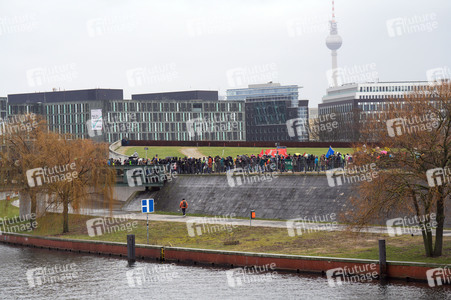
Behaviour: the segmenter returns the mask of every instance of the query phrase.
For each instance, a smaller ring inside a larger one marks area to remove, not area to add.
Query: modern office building
[[[265,84],[254,84],[248,85],[248,88],[230,89],[226,91],[227,100],[246,100],[251,98],[256,99],[286,100],[287,98],[291,100],[292,107],[296,107],[298,103],[299,95],[299,91],[300,87],[296,85],[289,85],[283,86],[279,83],[269,82]]]
[[[227,101],[240,100],[246,101],[246,117],[247,121],[246,126],[247,141],[263,141],[266,139],[284,141],[308,141],[309,139],[307,130],[293,136],[289,134],[286,122],[291,119],[297,119],[308,120],[308,100],[299,100],[299,91],[300,87],[296,85],[289,85],[283,86],[279,83],[270,82],[265,84],[253,84],[248,86],[248,88],[230,89],[226,91],[227,97]]]
[[[194,90],[192,91],[188,91],[168,92],[158,93],[138,94],[132,95],[132,100],[162,100],[160,101],[167,100],[206,100],[204,101],[218,100],[218,91]]]
[[[111,99],[123,99],[123,91],[120,89],[90,89],[88,90],[56,91],[48,92],[17,94],[8,95],[8,114],[13,115],[33,113],[43,116],[46,120],[50,130],[62,133],[69,133],[79,138],[90,137],[86,124],[90,117],[92,110],[101,109],[105,109],[105,103]]]
[[[248,98],[246,101],[245,112],[246,110],[246,131],[247,141],[308,141],[308,133],[306,132],[300,135],[296,132],[289,129],[287,124],[291,124],[289,120],[298,120],[298,107],[308,107],[308,100],[298,100],[299,102],[296,107],[292,107],[292,101],[289,99],[279,99],[275,100],[264,98]]]
[[[398,82],[353,83],[327,89],[327,94],[322,98],[322,103],[318,105],[319,113],[319,117],[323,118],[334,113],[340,127],[331,134],[321,138],[331,141],[349,142],[358,141],[360,127],[369,114],[373,114],[382,111],[386,102],[392,99],[402,99],[406,94],[428,86],[428,81],[400,81]]]
[[[245,118],[245,109],[243,101],[218,101],[218,91],[192,91],[133,95],[131,100],[123,100],[123,90],[99,89],[91,90],[59,91],[8,95],[7,113],[11,115],[17,114],[34,113],[41,115],[46,119],[51,130],[63,133],[69,133],[79,138],[92,138],[100,141],[113,142],[121,139],[186,141],[195,140],[224,141],[246,141]]]
[[[6,118],[7,114],[7,97],[0,97],[0,116],[1,120],[4,120]]]
[[[107,106],[106,125],[112,128],[106,132],[106,141],[111,142],[127,137],[128,139],[145,140],[190,141],[246,141],[245,108],[243,101],[225,101],[196,99],[188,100],[166,100],[117,100],[109,101]],[[127,133],[114,128],[114,124],[119,120],[122,125],[122,120],[129,120],[123,126],[130,127]]]

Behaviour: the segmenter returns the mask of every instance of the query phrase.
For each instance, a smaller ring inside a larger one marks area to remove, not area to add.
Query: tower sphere
[[[337,50],[341,47],[342,43],[342,39],[340,35],[336,34],[331,34],[333,35],[329,35],[326,39],[326,43],[327,47],[331,50]]]

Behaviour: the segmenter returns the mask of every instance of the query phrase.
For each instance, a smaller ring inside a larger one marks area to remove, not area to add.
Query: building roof
[[[33,93],[11,94],[8,95],[8,103],[11,104],[36,103],[45,103],[66,102],[81,101],[102,100],[123,99],[123,89],[103,89],[99,88],[97,89],[74,90],[62,91],[38,92]]]
[[[210,100],[208,101],[214,100],[218,100],[218,91],[206,90],[193,90],[189,91],[165,92],[158,93],[136,94],[132,95],[132,100]]]

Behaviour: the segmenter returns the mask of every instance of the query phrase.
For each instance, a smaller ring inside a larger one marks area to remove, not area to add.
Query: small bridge
[[[114,168],[116,172],[116,179],[115,186],[122,186],[137,187],[141,186],[148,187],[163,187],[165,182],[171,177],[171,173],[168,172],[167,166],[163,165],[116,165],[112,166],[104,166],[107,168]],[[0,191],[16,191],[21,189],[28,183],[24,182],[20,182],[15,179],[20,178],[22,175],[17,172],[17,169],[11,168],[1,168],[0,173]],[[39,178],[39,185],[45,184],[44,178]]]
[[[133,187],[137,186],[154,187],[163,187],[165,182],[171,175],[167,170],[166,166],[162,165],[116,165],[110,167],[116,169],[116,186],[128,186]]]

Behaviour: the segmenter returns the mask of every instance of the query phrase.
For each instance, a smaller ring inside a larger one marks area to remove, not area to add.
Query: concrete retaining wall
[[[166,183],[161,190],[152,194],[156,202],[156,209],[160,211],[178,211],[180,202],[184,197],[189,203],[188,213],[195,213],[213,215],[224,215],[233,213],[242,217],[248,217],[250,210],[255,210],[258,218],[277,219],[288,219],[309,216],[321,216],[332,213],[342,212],[349,204],[349,197],[353,192],[353,185],[344,185],[330,188],[325,175],[283,175],[263,181],[243,184],[233,187],[229,186],[226,175],[179,175],[175,180]],[[140,195],[134,200],[137,201],[145,195]]]
[[[345,212],[350,210],[350,203],[349,198],[353,195],[357,195],[357,183],[349,184],[344,184],[340,186],[330,187],[324,174],[290,174],[285,173],[277,177],[239,185],[234,181],[237,186],[231,187],[228,183],[228,178],[224,175],[180,175],[168,182],[159,191],[145,192],[138,194],[126,205],[125,210],[134,211],[140,210],[140,199],[154,198],[156,202],[156,210],[168,212],[179,212],[179,202],[184,198],[189,202],[188,214],[225,215],[233,213],[237,216],[249,218],[250,210],[255,210],[257,218],[276,219],[287,219],[305,217],[323,217],[332,213],[336,213],[338,221],[343,221],[340,215]],[[414,216],[407,208],[405,212],[392,212],[382,220],[373,220],[369,223],[385,225],[386,219]],[[445,227],[451,227],[451,218],[445,218]],[[445,215],[451,216],[451,205],[447,205]]]

